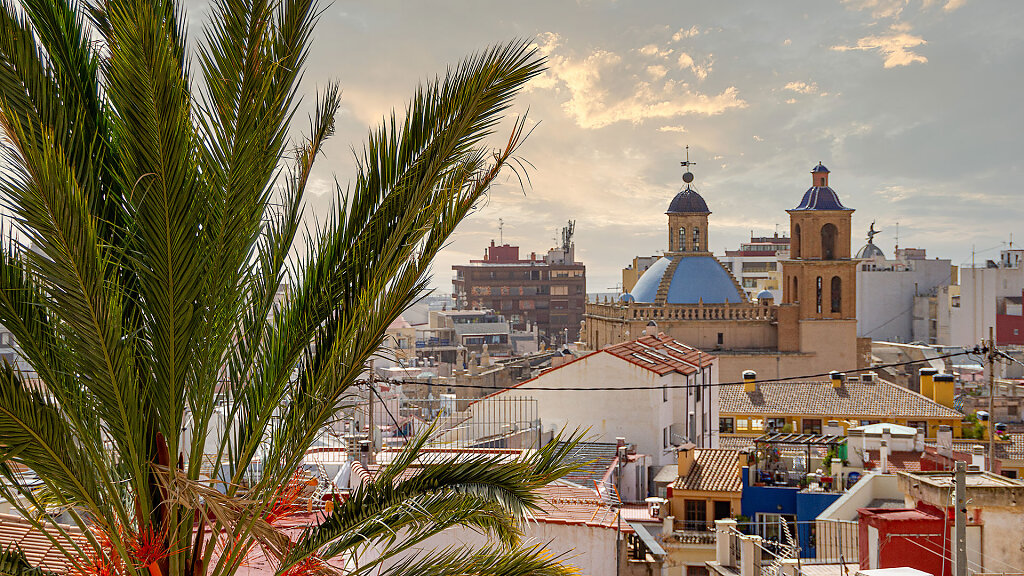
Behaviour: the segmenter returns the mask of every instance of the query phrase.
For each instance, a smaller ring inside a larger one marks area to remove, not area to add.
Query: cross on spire
[[[688,144],[685,148],[686,154],[686,160],[679,162],[681,166],[687,169],[682,178],[684,182],[688,184],[692,182],[694,178],[692,172],[690,172],[689,167],[694,165],[697,163],[689,160],[689,147]]]

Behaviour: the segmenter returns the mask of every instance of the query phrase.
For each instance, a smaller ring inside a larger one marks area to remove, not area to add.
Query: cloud
[[[812,94],[818,92],[818,86],[815,82],[808,83],[799,81],[788,82],[784,87],[784,89],[802,94]]]
[[[658,132],[667,132],[682,133],[686,133],[687,131],[685,127],[681,125],[673,125],[669,126],[662,126],[658,128]]]
[[[877,19],[886,18],[898,18],[908,3],[908,0],[842,0],[842,3],[851,9],[859,11],[866,11],[870,12],[872,17]]]
[[[966,0],[950,0],[943,8],[944,11],[948,13],[954,11],[959,8],[966,4]]]
[[[789,38],[788,38],[783,41],[783,45],[785,46],[789,46],[792,44],[792,40]]]
[[[567,97],[562,103],[562,110],[581,127],[587,129],[599,129],[618,122],[630,122],[637,124],[649,119],[666,119],[692,115],[714,116],[734,108],[742,108],[748,106],[733,85],[716,94],[706,94],[692,89],[686,81],[669,75],[669,71],[662,66],[643,66],[607,50],[594,50],[586,57],[578,58],[560,53],[561,38],[550,33],[542,37],[537,49],[548,56],[549,70],[534,81],[531,89],[546,89]],[[706,78],[711,69],[710,56],[704,65],[694,64],[688,56],[690,65],[686,67],[699,79]],[[640,50],[657,54],[657,47],[646,46]]]
[[[688,29],[681,29],[675,33],[672,37],[673,42],[678,42],[684,39],[691,38],[696,36],[700,34],[700,31],[697,26],[693,26]],[[958,0],[951,0],[956,1]]]
[[[693,72],[696,77],[701,80],[705,80],[711,71],[713,62],[712,55],[709,55],[702,64],[696,63],[692,57],[686,53],[681,53],[677,60],[677,64],[680,69],[688,69]]]
[[[927,58],[912,51],[912,48],[928,44],[921,36],[916,36],[903,32],[886,35],[876,35],[860,38],[855,46],[841,45],[832,46],[832,50],[841,51],[877,51],[885,56],[884,63],[884,68],[891,68],[899,66],[905,66],[915,63],[927,63]]]

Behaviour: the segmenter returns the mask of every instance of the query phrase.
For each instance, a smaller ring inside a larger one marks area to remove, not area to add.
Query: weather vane
[[[867,241],[872,244],[874,236],[881,232],[880,229],[876,231],[874,227],[875,225],[875,221],[872,221],[867,234]]]
[[[695,165],[696,163],[689,160],[689,156],[688,151],[688,144],[685,148],[686,152],[686,160],[680,162],[680,166],[687,168],[686,172],[682,176],[683,181],[688,184],[694,180],[694,176],[692,172],[689,171],[689,167]]]

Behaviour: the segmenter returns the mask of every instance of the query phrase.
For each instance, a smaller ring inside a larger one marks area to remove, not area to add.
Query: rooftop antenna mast
[[[499,245],[503,245],[503,228],[504,222],[502,218],[499,218]]]

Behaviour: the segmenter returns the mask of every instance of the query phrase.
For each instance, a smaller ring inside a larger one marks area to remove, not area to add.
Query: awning
[[[636,522],[626,522],[636,533],[653,556],[663,556],[668,555],[666,551],[652,534],[647,529],[642,523]]]

